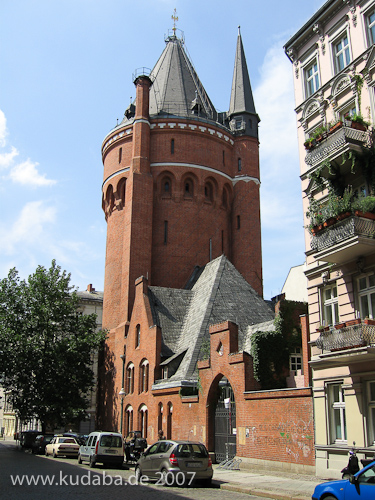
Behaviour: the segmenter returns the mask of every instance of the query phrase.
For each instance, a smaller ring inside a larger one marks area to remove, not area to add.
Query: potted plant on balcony
[[[358,129],[356,130],[366,131],[369,125],[369,122],[365,121],[361,115],[359,114],[355,114],[351,115],[347,115],[345,116],[345,120],[350,123],[351,128]]]
[[[314,137],[310,137],[305,141],[304,146],[306,150],[312,150],[316,143],[316,141]]]
[[[313,136],[318,144],[320,142],[327,137],[327,127],[323,126],[321,126],[314,130]]]
[[[356,318],[351,320],[346,321],[346,326],[352,326],[356,325],[361,324],[361,320],[360,318]]]
[[[343,123],[344,122],[340,119],[329,123],[329,132],[332,133],[342,127]]]
[[[365,318],[364,323],[367,325],[375,326],[375,319],[371,318],[367,318],[369,317]]]
[[[373,220],[375,220],[375,197],[371,196],[360,196],[354,205],[355,211],[355,215],[361,217],[367,218]]]

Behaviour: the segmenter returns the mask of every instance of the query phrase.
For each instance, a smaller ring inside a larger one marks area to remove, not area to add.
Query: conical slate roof
[[[256,114],[252,91],[250,81],[241,35],[239,30],[237,42],[234,71],[233,75],[231,96],[229,110],[229,115],[230,117],[235,114],[247,112],[247,113]]]
[[[202,84],[200,81],[192,63],[186,53],[183,40],[174,35],[167,38],[165,48],[158,61],[152,71],[150,77],[153,82],[150,92],[150,116],[163,113],[181,116],[188,116],[193,114],[197,114],[216,121],[217,113]]]

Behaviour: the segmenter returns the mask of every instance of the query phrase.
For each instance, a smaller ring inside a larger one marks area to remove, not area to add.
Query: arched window
[[[125,205],[125,198],[126,184],[126,180],[127,179],[123,178],[119,181],[117,188],[117,195],[121,202],[123,208]]]
[[[186,180],[185,178],[183,189],[184,194],[184,198],[192,198],[194,194],[194,184],[192,180],[193,179],[188,178]]]
[[[140,326],[139,323],[136,327],[135,338],[135,348],[139,347],[140,345]]]
[[[129,363],[126,370],[126,393],[128,394],[132,394],[134,391],[134,365],[133,363]]]
[[[107,189],[106,196],[107,208],[108,206],[109,211],[112,211],[114,206],[114,197],[113,188],[111,184],[110,184]]]
[[[140,366],[139,375],[139,393],[146,392],[148,391],[148,387],[149,369],[149,363],[146,359],[141,362]]]
[[[213,201],[213,187],[211,183],[209,182],[208,181],[205,185],[204,190],[205,197],[205,201],[212,203]]]
[[[172,419],[173,409],[173,405],[170,401],[168,404],[167,413],[167,439],[172,439]]]
[[[133,429],[133,410],[132,406],[128,406],[125,411],[125,428],[126,434],[124,435],[128,435]]]
[[[147,439],[148,416],[148,410],[146,405],[141,405],[141,406],[138,411],[138,426],[143,438]]]

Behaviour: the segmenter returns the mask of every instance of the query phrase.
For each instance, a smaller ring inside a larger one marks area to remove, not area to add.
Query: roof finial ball
[[[240,35],[240,25],[238,25],[238,35]]]

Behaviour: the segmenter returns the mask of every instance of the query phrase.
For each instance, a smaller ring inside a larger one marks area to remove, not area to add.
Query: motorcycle
[[[141,455],[147,447],[147,440],[143,438],[140,431],[131,431],[126,438],[124,444],[124,449],[126,460],[126,462],[137,462]]]
[[[344,479],[349,479],[350,476],[356,474],[360,469],[358,459],[356,455],[355,447],[351,450],[353,451],[349,451],[349,458],[347,466],[341,470],[343,480]]]

